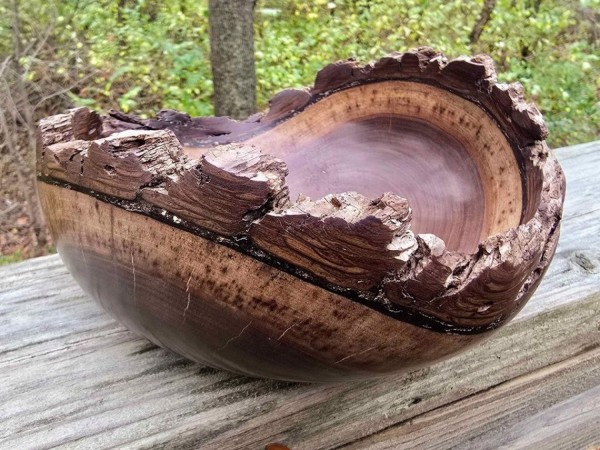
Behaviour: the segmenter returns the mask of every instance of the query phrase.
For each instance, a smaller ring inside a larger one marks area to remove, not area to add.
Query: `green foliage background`
[[[469,34],[481,11],[482,1],[346,0],[304,2],[297,0],[260,0],[257,5],[255,21],[259,105],[264,108],[269,98],[282,88],[310,85],[317,70],[327,63],[352,56],[366,62],[389,52],[428,44],[452,57],[463,54],[488,53],[497,61],[500,80],[520,81],[543,112],[549,125],[551,145],[557,146],[598,139],[600,135],[600,27],[600,0],[541,0],[498,0],[491,19],[477,44],[469,44]],[[32,82],[49,71],[56,80],[71,88],[68,93],[74,103],[87,105],[103,110],[114,108],[150,114],[163,107],[183,110],[193,115],[212,115],[212,87],[209,55],[207,1],[107,0],[100,1],[68,0],[53,4],[40,0],[25,0],[21,5],[23,35],[35,42],[48,29],[47,50],[22,60],[27,78]],[[10,28],[2,26],[0,30],[0,52],[9,52]],[[0,6],[0,21],[7,16],[6,6]]]

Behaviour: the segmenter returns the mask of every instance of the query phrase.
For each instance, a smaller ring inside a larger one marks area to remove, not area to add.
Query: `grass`
[[[14,252],[14,253],[6,255],[0,255],[0,266],[1,266],[22,261],[24,259],[22,254],[20,250],[18,250]]]

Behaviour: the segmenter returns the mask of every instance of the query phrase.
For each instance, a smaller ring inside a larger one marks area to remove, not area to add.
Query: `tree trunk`
[[[494,8],[496,4],[496,0],[485,0],[481,11],[480,16],[475,25],[469,36],[470,43],[473,44],[477,43],[485,27],[490,20]]]
[[[220,116],[228,116],[238,119],[243,119],[256,111],[256,78],[254,58],[254,43],[253,12],[256,0],[209,0],[210,41],[211,45],[211,59],[214,88],[214,99],[215,115]]]

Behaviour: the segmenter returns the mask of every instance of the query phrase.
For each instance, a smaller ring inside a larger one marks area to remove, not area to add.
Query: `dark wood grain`
[[[131,329],[194,360],[229,370],[263,377],[308,381],[333,381],[350,378],[374,377],[392,371],[405,371],[414,366],[443,358],[482,338],[486,334],[468,335],[440,334],[391,318],[212,241],[144,216],[132,221],[136,214],[92,198],[85,194],[42,183],[39,193],[46,211],[55,211],[51,225],[57,248],[68,268],[84,289],[115,317]]]
[[[294,123],[285,123],[253,139],[285,160],[290,172],[286,178],[292,200],[303,194],[315,200],[331,194],[355,191],[374,200],[387,191],[408,199],[412,209],[411,230],[417,233],[431,233],[439,235],[453,248],[469,252],[478,246],[484,226],[486,192],[476,165],[461,142],[446,130],[431,125],[415,116],[410,118],[399,114],[413,114],[411,107],[402,112],[399,104],[385,109],[386,100],[402,93],[403,83],[394,83],[386,90],[369,85],[353,95],[353,91],[342,92],[320,102],[292,119]],[[367,98],[374,96],[371,101],[380,112],[363,111],[364,107],[349,114],[343,110],[345,104],[358,102],[356,97]],[[502,222],[515,221],[511,215],[504,215]],[[518,182],[514,173],[512,177],[511,183]],[[499,197],[498,192],[487,194]]]
[[[271,99],[269,111],[239,122],[225,117],[195,118],[169,109],[148,120],[114,111],[102,118],[83,107],[40,122],[40,196],[59,252],[83,287],[130,328],[193,359],[238,372],[291,380],[330,380],[371,376],[426,365],[486,337],[517,314],[536,289],[554,254],[558,241],[565,187],[563,171],[543,140],[548,133],[538,109],[525,101],[521,86],[497,84],[494,63],[485,55],[452,59],[426,47],[403,53],[394,53],[366,66],[351,59],[328,65],[317,74],[313,88],[285,90]]]

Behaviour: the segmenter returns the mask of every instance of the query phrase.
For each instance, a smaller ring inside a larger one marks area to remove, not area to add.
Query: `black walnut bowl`
[[[268,111],[240,122],[223,117],[193,118],[177,111],[162,111],[152,120],[114,111],[103,117],[83,107],[41,120],[38,162],[39,194],[58,252],[81,287],[128,328],[195,361],[247,375],[299,381],[329,381],[363,378],[409,370],[446,358],[489,336],[518,312],[537,288],[557,246],[565,183],[561,169],[544,141],[547,131],[538,109],[525,101],[520,84],[497,84],[493,62],[486,56],[450,60],[429,48],[393,54],[365,66],[348,59],[324,67],[310,89],[286,89],[271,99]]]

